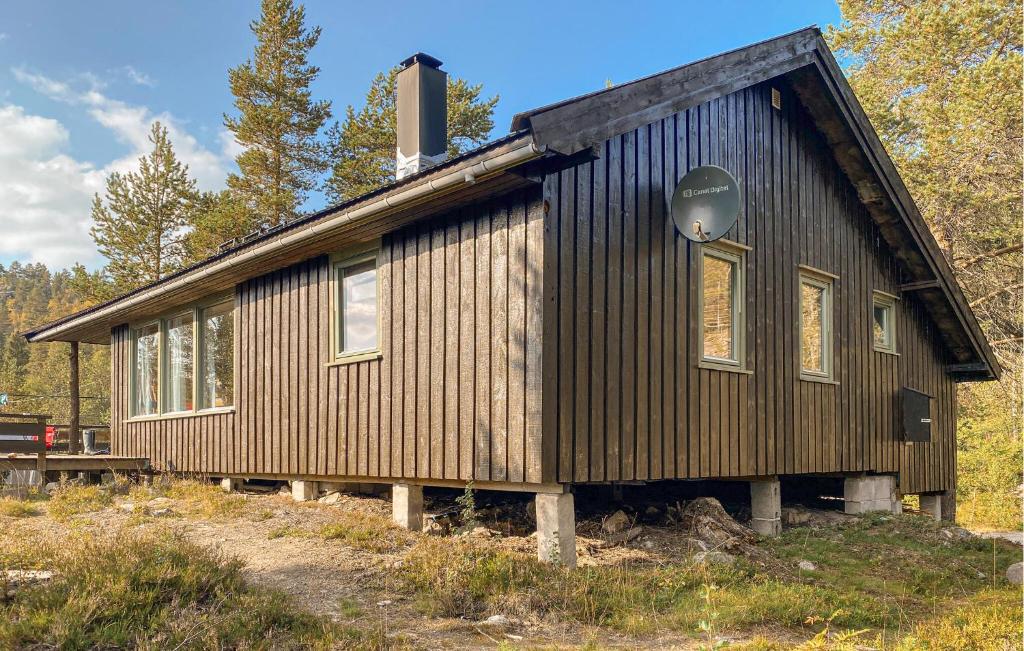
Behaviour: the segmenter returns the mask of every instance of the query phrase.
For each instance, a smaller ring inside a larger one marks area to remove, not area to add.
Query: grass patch
[[[38,506],[27,500],[21,500],[7,497],[5,498],[0,498],[0,516],[19,518],[35,516],[40,514],[41,512]]]
[[[639,635],[663,629],[696,633],[709,626],[719,631],[738,631],[755,627],[783,627],[809,638],[828,627],[834,640],[838,632],[868,629],[856,638],[859,642],[880,635],[880,645],[887,648],[939,613],[966,606],[974,593],[1012,591],[1002,577],[1008,565],[1019,560],[1020,548],[987,540],[947,540],[929,517],[867,517],[846,525],[823,530],[793,529],[766,544],[781,564],[765,568],[739,561],[733,566],[695,565],[689,562],[583,567],[571,572],[541,564],[532,557],[478,541],[423,539],[409,551],[399,577],[417,597],[419,605],[431,615],[479,617],[493,612],[522,617],[535,613]],[[994,630],[1011,629],[1021,636],[1019,590],[1016,610],[992,607],[986,616],[1002,622]],[[969,633],[985,626],[954,619],[941,624]],[[811,560],[819,569],[806,572],[796,570],[798,560]]]
[[[380,630],[367,631],[338,625],[293,608],[285,596],[272,590],[250,588],[241,577],[239,563],[167,532],[141,534],[124,532],[110,538],[98,538],[78,532],[73,540],[57,542],[17,532],[6,535],[0,557],[4,567],[57,569],[57,574],[50,582],[17,589],[13,599],[0,603],[0,648],[248,648],[273,649],[384,648],[389,643]]]
[[[339,511],[332,514],[332,522],[321,527],[317,533],[318,537],[327,540],[337,540],[347,545],[359,549],[379,553],[395,551],[411,543],[415,539],[409,532],[398,527],[382,517],[357,511]]]
[[[134,486],[128,495],[128,499],[138,503],[145,503],[156,498],[164,497],[175,501],[174,510],[188,517],[197,519],[226,520],[245,518],[256,520],[264,520],[273,515],[267,510],[253,508],[244,495],[225,493],[219,486],[202,480],[160,477],[150,486]]]
[[[59,486],[51,495],[48,505],[48,511],[51,517],[59,521],[66,521],[77,515],[98,511],[113,505],[113,496],[109,491],[98,485],[79,485],[70,483]]]

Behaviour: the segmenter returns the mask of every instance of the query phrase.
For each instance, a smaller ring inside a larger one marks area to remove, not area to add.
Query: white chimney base
[[[430,156],[422,153],[417,153],[407,157],[403,156],[402,152],[396,149],[396,179],[398,180],[425,170],[430,167],[443,162],[447,159],[447,153],[442,153],[434,156]]]

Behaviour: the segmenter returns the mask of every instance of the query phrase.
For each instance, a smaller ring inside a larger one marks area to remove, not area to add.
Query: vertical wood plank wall
[[[155,468],[216,474],[289,475],[441,479],[536,483],[541,481],[541,362],[543,211],[539,188],[518,192],[396,231],[383,239],[379,271],[381,310],[381,359],[329,367],[330,265],[326,255],[241,283],[236,290],[236,404],[235,412],[164,420],[128,421],[129,333],[126,325],[112,331],[112,444],[114,453],[149,456]]]
[[[772,109],[768,82],[718,99],[606,141],[600,149],[600,158],[546,177],[544,187],[550,209],[546,226],[546,274],[550,303],[544,329],[549,370],[545,376],[545,432],[553,432],[559,482],[760,476],[799,473],[849,471],[899,472],[904,493],[951,489],[954,470],[955,384],[943,371],[945,356],[932,323],[910,294],[897,303],[897,356],[873,351],[871,337],[872,291],[898,294],[899,273],[873,222],[794,95],[782,85],[783,110]],[[721,165],[740,181],[744,202],[738,222],[726,237],[752,248],[745,260],[746,364],[752,375],[698,368],[696,246],[675,232],[668,209],[675,183],[691,168],[706,164]],[[806,264],[834,274],[834,385],[800,381],[798,364],[798,264]],[[900,438],[898,389],[906,385],[933,395],[933,442],[905,445]]]

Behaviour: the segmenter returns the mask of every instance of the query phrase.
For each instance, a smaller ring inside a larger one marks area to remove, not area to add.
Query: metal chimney
[[[447,154],[447,73],[439,69],[442,62],[426,54],[418,53],[401,62],[402,69],[397,76],[397,127],[396,178],[401,179],[444,161]]]

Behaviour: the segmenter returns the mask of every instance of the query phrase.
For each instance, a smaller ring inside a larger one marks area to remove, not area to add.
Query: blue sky
[[[90,202],[110,171],[128,169],[147,147],[145,136],[154,118],[169,124],[176,149],[205,189],[220,189],[238,150],[222,126],[222,114],[232,109],[226,70],[250,57],[254,41],[247,24],[258,15],[258,1],[123,2],[117,1],[71,2],[0,0],[0,261],[42,261],[56,269],[81,261],[92,269],[102,264],[88,234]],[[417,50],[440,58],[449,73],[484,85],[486,94],[500,94],[493,137],[506,133],[513,113],[604,87],[606,79],[619,83],[813,24],[824,27],[841,19],[832,2],[553,2],[404,2],[370,3],[308,2],[307,25],[320,25],[324,32],[310,59],[322,69],[313,95],[332,100],[336,116],[347,104],[359,104],[372,77]],[[306,203],[308,210],[322,207],[324,198],[314,194]]]

